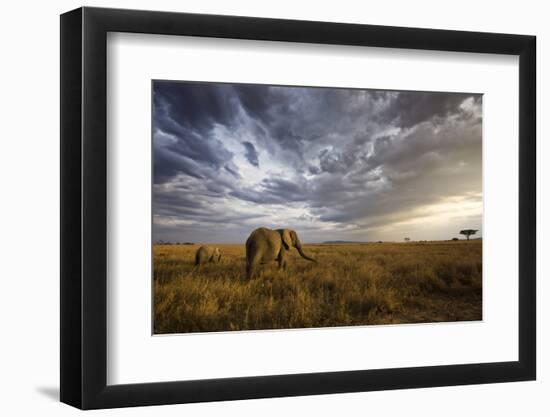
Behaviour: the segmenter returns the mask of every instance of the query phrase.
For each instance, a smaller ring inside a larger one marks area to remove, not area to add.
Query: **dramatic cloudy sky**
[[[414,240],[450,239],[466,228],[482,229],[482,95],[449,93],[363,90],[155,81],[153,85],[153,140],[154,162],[153,205],[153,240],[207,242],[244,242],[251,231],[260,226],[276,228],[289,227],[298,231],[305,243],[330,240],[374,241],[401,240],[406,236]]]

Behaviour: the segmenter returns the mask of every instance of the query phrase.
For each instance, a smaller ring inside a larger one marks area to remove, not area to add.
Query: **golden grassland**
[[[482,320],[482,240],[454,242],[337,244],[304,245],[305,252],[319,260],[317,264],[302,260],[294,249],[290,252],[288,269],[279,271],[276,264],[259,266],[257,278],[248,281],[245,276],[245,248],[243,244],[218,244],[223,256],[220,263],[194,267],[194,254],[199,245],[154,245],[154,330],[155,334],[239,330],[297,328],[477,320]]]

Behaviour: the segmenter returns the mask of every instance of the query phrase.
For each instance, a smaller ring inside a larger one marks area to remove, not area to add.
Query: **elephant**
[[[209,262],[218,263],[221,259],[221,253],[218,247],[207,246],[203,245],[198,248],[195,255],[195,264],[196,266],[208,263]]]
[[[289,229],[280,229],[274,230],[262,227],[254,230],[250,235],[246,242],[246,272],[248,280],[252,278],[258,265],[265,264],[276,260],[280,269],[286,269],[286,252],[295,247],[300,255],[305,259],[312,262],[317,262],[316,260],[308,256],[303,252],[301,243],[296,232]]]

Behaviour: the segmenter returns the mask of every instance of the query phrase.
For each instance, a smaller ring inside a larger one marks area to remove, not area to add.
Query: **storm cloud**
[[[463,228],[482,229],[482,152],[482,98],[481,94],[294,87],[237,84],[155,81],[153,85],[153,150],[154,160],[153,191],[154,239],[170,241],[221,242],[242,242],[255,227],[292,227],[298,230],[305,241],[316,242],[328,240],[401,240],[405,235],[415,239],[451,239]]]
[[[256,167],[259,167],[258,155],[254,146],[251,142],[246,142],[242,142],[246,149],[245,156],[252,165]]]

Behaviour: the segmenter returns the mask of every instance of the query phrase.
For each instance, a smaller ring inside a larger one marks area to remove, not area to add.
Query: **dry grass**
[[[321,261],[317,264],[304,261],[292,250],[287,271],[278,271],[275,263],[260,267],[258,277],[250,281],[245,278],[245,245],[218,245],[223,255],[220,264],[209,264],[196,269],[193,264],[197,245],[155,245],[154,250],[154,329],[156,334],[215,331],[319,327],[403,323],[482,320],[482,245],[481,240],[452,242],[359,244],[347,245],[304,245],[305,252]]]

